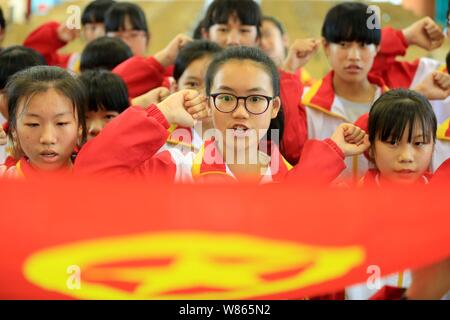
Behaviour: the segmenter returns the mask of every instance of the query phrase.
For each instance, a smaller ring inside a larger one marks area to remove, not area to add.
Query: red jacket
[[[57,33],[60,23],[55,21],[51,21],[43,24],[36,29],[28,35],[23,44],[26,47],[32,48],[42,54],[47,62],[48,65],[53,66],[58,66],[64,68],[68,68],[70,61],[74,54],[59,54],[58,50],[66,45],[67,43],[60,40]]]
[[[167,140],[169,125],[161,112],[155,106],[151,106],[146,110],[133,107],[129,108],[110,123],[98,136],[87,143],[78,154],[74,169],[77,174],[100,175],[112,177],[122,176],[129,177],[134,176],[149,179],[162,175],[174,182],[176,174],[180,168],[174,160],[173,155],[168,151],[157,153]],[[345,168],[342,151],[329,139],[325,141],[310,140],[306,143],[301,160],[295,167],[286,174],[285,180],[294,182],[314,179],[315,182],[324,183],[331,182]]]
[[[305,108],[301,103],[301,97],[303,93],[303,86],[300,81],[299,77],[295,74],[280,71],[280,93],[282,105],[282,110],[284,114],[284,132],[281,144],[281,152],[286,159],[290,164],[295,165],[299,160],[302,153],[302,149],[306,142],[308,134],[307,127],[306,112]]]
[[[390,28],[384,28],[382,31],[380,50],[376,57],[370,73],[380,77],[384,80],[387,86],[392,89],[397,88],[409,88],[417,84],[425,76],[430,72],[436,70],[442,71],[446,70],[445,66],[434,60],[423,58],[418,59],[411,62],[405,61],[399,61],[395,59],[399,56],[404,56],[408,47],[406,40],[401,30],[397,30]]]
[[[436,171],[431,182],[433,183],[431,184],[442,183],[448,183],[449,180],[450,182],[450,158],[443,163],[441,165]]]
[[[121,77],[127,85],[130,98],[134,98],[143,94],[155,88],[162,86],[166,77],[166,70],[155,58],[151,56],[147,58],[146,57],[134,56],[121,63],[113,69],[113,72]]]

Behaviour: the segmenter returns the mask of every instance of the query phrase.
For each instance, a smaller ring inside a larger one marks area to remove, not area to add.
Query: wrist
[[[154,58],[165,68],[171,65],[171,61],[170,60],[165,53],[164,50],[155,54]]]
[[[411,35],[410,27],[408,27],[406,28],[401,30],[402,39],[407,46],[410,46],[415,44],[414,41],[414,37],[412,33]]]
[[[160,112],[164,115],[165,118],[168,123],[172,123],[173,121],[173,116],[171,110],[171,108],[163,102],[156,104],[156,106]]]

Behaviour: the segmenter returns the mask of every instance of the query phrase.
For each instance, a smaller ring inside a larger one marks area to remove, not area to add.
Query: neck
[[[242,149],[238,152],[232,151],[228,153],[230,159],[227,158],[227,153],[224,149],[222,153],[223,158],[226,164],[238,181],[243,182],[250,182],[256,183],[260,181],[262,176],[267,169],[270,164],[270,158],[264,156],[256,149],[256,157],[254,156],[255,151],[249,148],[245,148],[247,149]]]
[[[363,81],[359,82],[349,82],[337,76],[335,72],[333,79],[333,87],[336,94],[337,95],[343,98],[354,102],[369,103],[373,102],[376,90],[376,86],[372,85],[366,77]]]

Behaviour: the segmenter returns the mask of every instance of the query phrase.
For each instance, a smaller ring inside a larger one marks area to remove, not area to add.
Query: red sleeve
[[[58,54],[57,51],[66,45],[66,42],[61,41],[58,37],[57,30],[60,25],[60,22],[51,22],[45,23],[36,29],[26,38],[24,42],[24,46],[31,48],[37,51],[42,54],[46,61],[48,65],[61,67],[66,69],[71,54]]]
[[[288,162],[294,165],[299,161],[307,136],[306,112],[304,107],[300,102],[303,90],[303,86],[300,82],[299,77],[295,74],[280,71],[280,88],[282,108],[284,115],[284,132],[281,144],[281,152]]]
[[[2,124],[2,128],[5,133],[8,133],[9,129],[9,122],[6,122]]]
[[[382,288],[372,296],[369,300],[400,300],[404,299],[404,295],[406,290],[405,288],[394,287],[390,286],[385,286]]]
[[[416,73],[419,62],[419,59],[412,62],[395,60],[399,56],[404,56],[408,47],[406,40],[401,30],[397,30],[390,28],[384,28],[382,31],[380,50],[376,56],[370,73],[376,76],[381,77],[389,88],[409,88]]]
[[[121,63],[113,69],[113,72],[119,75],[125,82],[128,88],[130,98],[134,98],[162,85],[165,75],[165,68],[153,57],[146,58],[144,57],[134,56]]]
[[[166,141],[168,134],[167,130],[169,126],[164,116],[156,106],[151,106],[146,110],[135,107],[130,107],[107,125],[99,135],[84,145],[77,156],[74,167],[74,172],[79,175],[100,175],[108,177],[142,177],[147,178],[160,174],[174,176],[176,168],[171,159],[170,154],[155,155]]]
[[[346,166],[344,162],[344,155],[341,149],[330,139],[326,139],[322,141],[316,140],[308,140],[305,144],[299,163],[294,168],[288,172],[287,178],[287,182],[296,182],[307,183],[317,185],[324,185],[328,184],[338,177],[340,173],[344,170]]]
[[[444,186],[448,186],[447,185],[450,181],[450,158],[449,158],[441,164],[434,174],[432,179],[431,182],[433,184],[440,184]]]

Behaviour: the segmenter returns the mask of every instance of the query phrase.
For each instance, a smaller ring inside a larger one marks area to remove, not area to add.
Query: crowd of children
[[[398,60],[412,44],[432,51],[446,40],[444,33],[431,18],[423,18],[402,30],[367,28],[368,6],[359,2],[344,2],[333,6],[324,17],[320,40],[312,38],[290,40],[279,18],[264,16],[258,3],[252,0],[213,0],[198,25],[192,38],[184,34],[177,35],[164,49],[151,56],[144,56],[152,37],[144,11],[135,3],[96,0],[91,2],[83,11],[81,35],[87,44],[81,53],[61,54],[57,51],[81,33],[55,21],[46,23],[30,33],[23,44],[0,50],[0,165],[0,177],[33,179],[55,174],[112,177],[132,177],[149,181],[157,177],[180,183],[231,183],[242,182],[260,184],[290,181],[306,181],[324,186],[358,188],[428,184],[448,177],[450,150],[450,77],[444,63],[427,58],[410,61]],[[304,69],[308,62],[322,46],[331,69],[321,80],[316,80]],[[346,291],[349,298],[366,299],[375,294],[354,287]],[[421,297],[414,289],[421,277],[418,273],[406,298]],[[446,293],[439,291],[434,298],[441,298]],[[403,290],[397,297],[405,297]]]

